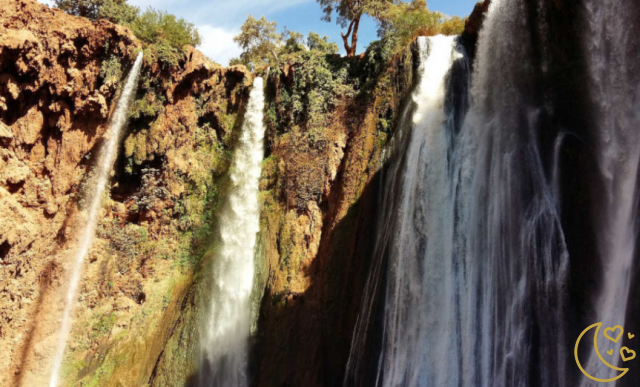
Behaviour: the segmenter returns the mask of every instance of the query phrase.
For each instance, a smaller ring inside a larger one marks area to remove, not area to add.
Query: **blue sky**
[[[193,23],[197,26],[203,38],[203,44],[198,48],[216,62],[227,65],[230,59],[239,55],[241,51],[232,40],[239,30],[247,15],[251,14],[256,17],[264,16],[268,19],[276,21],[279,27],[297,31],[306,35],[310,30],[328,36],[342,47],[340,35],[341,29],[335,22],[329,23],[321,20],[322,13],[319,4],[314,0],[198,0],[193,1],[175,0],[129,0],[129,3],[144,9],[149,6],[172,13]],[[470,14],[477,0],[428,0],[429,9],[439,11],[449,15],[465,17]],[[359,37],[358,52],[364,51],[369,42],[376,39],[376,26],[372,19],[367,19],[361,24]],[[53,0],[39,0],[46,4],[52,4]]]

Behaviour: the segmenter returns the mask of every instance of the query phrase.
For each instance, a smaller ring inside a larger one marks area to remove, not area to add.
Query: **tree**
[[[413,0],[410,2],[406,2],[398,0],[387,8],[378,18],[379,24],[378,35],[387,41],[392,43],[394,47],[394,53],[408,46],[413,40],[419,36],[431,36],[439,33],[442,15],[437,12],[430,12],[427,7],[426,0]]]
[[[241,28],[240,34],[234,37],[234,41],[243,49],[239,62],[251,69],[266,65],[271,65],[277,61],[278,57],[277,52],[282,43],[283,36],[277,32],[277,23],[268,21],[264,16],[257,20],[253,16],[249,15]],[[235,59],[232,63],[239,63]],[[295,36],[292,42],[295,43]]]
[[[304,51],[307,49],[304,45],[304,36],[297,32],[289,30],[285,28],[281,38],[284,42],[284,51],[287,53],[292,53]]]
[[[329,54],[336,54],[339,52],[339,48],[337,44],[329,41],[329,37],[325,36],[321,38],[317,33],[310,32],[307,39],[307,45],[310,50],[315,50]]]
[[[324,13],[324,20],[330,22],[334,11],[337,15],[336,22],[343,28],[349,27],[347,32],[341,34],[348,57],[354,57],[356,53],[359,27],[362,16],[367,15],[377,18],[393,3],[393,0],[317,0],[320,4]],[[351,37],[351,42],[348,41]]]
[[[197,46],[201,44],[201,38],[198,31],[193,24],[166,12],[156,10],[150,7],[132,22],[130,26],[135,35],[144,42],[150,44],[154,44],[163,41],[173,48],[180,50],[186,45]]]
[[[465,25],[466,19],[463,19],[457,16],[450,18],[443,18],[441,22],[440,28],[440,32],[444,35],[461,35],[465,29]]]
[[[85,17],[91,20],[106,19],[117,24],[129,24],[138,16],[139,9],[128,4],[126,0],[54,0],[54,5],[67,13],[78,16]]]

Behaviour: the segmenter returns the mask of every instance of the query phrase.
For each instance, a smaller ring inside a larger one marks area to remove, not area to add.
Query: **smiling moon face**
[[[578,366],[584,375],[593,380],[599,382],[611,382],[619,379],[629,371],[629,368],[624,368],[616,367],[608,363],[602,356],[598,348],[597,340],[598,334],[602,325],[602,321],[588,327],[581,333],[576,342],[574,353],[576,362]],[[602,379],[593,377],[586,371],[585,371],[580,362],[578,356],[578,346],[583,336],[594,327],[597,327],[594,336],[594,346],[596,354],[602,363],[609,368],[617,371],[621,371],[622,373],[610,379]],[[608,337],[608,332],[614,330],[619,327],[621,331],[619,335],[617,335],[617,339],[619,339],[623,332],[621,327],[617,326],[614,329],[608,328],[604,337]],[[610,338],[611,341],[617,342],[617,340]],[[635,358],[635,352],[632,351]]]

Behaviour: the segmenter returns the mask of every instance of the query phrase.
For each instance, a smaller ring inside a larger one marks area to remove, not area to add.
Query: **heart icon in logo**
[[[610,350],[605,352],[609,355],[613,355],[613,349]]]
[[[623,347],[620,349],[620,353],[622,358],[624,362],[632,360],[636,357],[636,352],[627,348],[628,347]],[[627,352],[631,355],[627,357],[625,355],[625,352]]]
[[[617,343],[622,335],[623,335],[623,328],[619,325],[614,326],[616,327],[610,328],[606,328],[604,334],[605,337],[615,343]],[[614,332],[618,330],[621,330],[618,334],[615,339],[608,334],[610,332]]]
[[[630,333],[628,333],[629,340],[630,339],[631,339],[635,337],[636,336]]]

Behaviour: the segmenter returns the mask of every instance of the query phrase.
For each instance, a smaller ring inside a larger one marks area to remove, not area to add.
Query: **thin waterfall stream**
[[[221,243],[212,260],[213,274],[209,313],[203,328],[202,351],[207,369],[199,373],[199,386],[235,386],[239,387],[248,385],[248,344],[251,322],[251,309],[250,300],[253,287],[254,273],[254,254],[259,226],[259,211],[258,194],[261,165],[264,155],[264,141],[265,127],[263,121],[264,97],[263,78],[257,77],[254,82],[245,116],[244,123],[232,167],[231,174],[232,185],[228,201],[221,215],[220,235]]]
[[[128,119],[129,106],[135,94],[143,57],[142,51],[137,57],[125,83],[114,113],[109,125],[108,137],[99,154],[97,168],[93,183],[87,197],[88,209],[86,221],[79,238],[79,245],[74,259],[65,300],[65,305],[56,350],[53,361],[49,387],[57,387],[60,377],[60,373],[68,338],[72,324],[72,313],[74,309],[78,288],[82,273],[83,264],[93,242],[104,193],[106,189],[117,154],[121,136]]]

